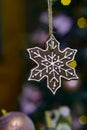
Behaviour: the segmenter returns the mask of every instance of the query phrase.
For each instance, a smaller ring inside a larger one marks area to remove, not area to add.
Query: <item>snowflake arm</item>
[[[60,59],[61,61],[66,60],[66,62],[70,62],[73,61],[77,52],[77,50],[76,49],[72,49],[68,47],[69,48],[67,48],[63,51],[59,51],[62,53],[62,57],[60,57]]]
[[[43,50],[37,47],[29,49],[27,49],[27,50],[29,54],[31,60],[32,59],[37,65],[33,70],[32,68],[31,72],[30,76],[28,80],[34,80],[39,81],[44,77],[46,77],[46,73],[48,73],[48,68],[50,64],[50,62],[51,61],[47,60],[47,56],[44,54],[46,54],[46,50]]]
[[[47,87],[51,90],[53,94],[55,94],[57,90],[61,87],[61,82],[60,77],[58,73],[54,73],[56,72],[54,70],[49,76],[48,78],[47,76]],[[56,77],[57,77],[57,78],[56,79]]]
[[[34,48],[27,49],[28,52],[31,60],[33,60],[38,66],[38,60],[40,64],[41,60],[44,60],[46,58],[41,56],[44,55],[45,51],[46,50],[42,51],[43,50],[37,47],[36,47]]]
[[[61,58],[60,57],[60,61],[63,61],[64,65],[65,66],[61,67],[62,74],[61,78],[62,77],[68,80],[74,79],[78,79],[78,76],[76,75],[75,68],[69,66],[68,64],[75,59],[75,54],[76,56],[77,50],[75,49],[67,48],[62,52],[64,56]]]

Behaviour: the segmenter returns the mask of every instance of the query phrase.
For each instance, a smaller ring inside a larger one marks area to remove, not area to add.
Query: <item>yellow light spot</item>
[[[87,25],[86,19],[83,17],[82,17],[78,19],[77,24],[79,28],[85,28]]]
[[[85,125],[83,124],[87,124],[87,116],[83,115],[81,116],[80,116],[79,120],[80,124]]]
[[[77,63],[74,59],[73,61],[68,63],[69,66],[73,68],[76,68],[77,64]]]
[[[5,109],[1,109],[2,114],[5,115],[7,114],[7,111]]]
[[[68,6],[71,2],[71,0],[61,0],[61,2],[64,6]]]

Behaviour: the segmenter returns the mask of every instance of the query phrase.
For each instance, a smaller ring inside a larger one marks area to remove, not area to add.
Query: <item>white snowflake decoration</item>
[[[39,81],[45,77],[47,78],[47,86],[52,92],[54,94],[56,93],[57,89],[61,87],[61,78],[63,78],[67,80],[76,79],[78,79],[78,76],[76,75],[75,68],[72,68],[72,67],[68,65],[68,63],[74,60],[75,56],[75,55],[77,51],[76,49],[67,48],[63,51],[62,52],[59,48],[60,43],[56,40],[54,36],[52,36],[52,38],[51,36],[47,42],[46,41],[47,46],[46,50],[44,50],[38,47],[31,48],[27,49],[28,53],[29,53],[30,59],[32,59],[37,65],[33,70],[32,68],[31,72],[30,76],[28,80],[32,80]],[[51,45],[53,49],[52,51],[51,49]]]

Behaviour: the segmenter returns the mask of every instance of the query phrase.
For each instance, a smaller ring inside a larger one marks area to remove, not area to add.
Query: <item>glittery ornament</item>
[[[65,50],[61,51],[59,47],[60,44],[59,43],[55,38],[53,35],[52,35],[47,42],[46,41],[47,46],[46,50],[44,50],[38,47],[31,48],[27,49],[28,53],[29,53],[30,59],[32,59],[37,65],[33,70],[32,68],[31,72],[30,76],[28,80],[32,80],[39,81],[45,77],[47,78],[47,86],[52,92],[54,94],[56,93],[57,89],[61,87],[61,78],[63,78],[67,80],[76,79],[79,77],[76,75],[75,68],[74,68],[70,66],[69,67],[69,63],[73,61],[75,57],[75,55],[77,51],[76,49],[66,48]],[[52,50],[51,48],[52,46]]]
[[[28,118],[25,114],[18,112],[11,112],[5,115],[0,118],[0,130],[35,130],[34,125],[30,118]]]

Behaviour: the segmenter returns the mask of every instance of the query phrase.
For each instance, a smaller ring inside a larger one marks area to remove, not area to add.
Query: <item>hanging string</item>
[[[52,0],[48,0],[48,13],[49,25],[49,33],[51,37],[53,33],[52,18]]]
[[[53,36],[53,31],[52,18],[52,0],[48,0],[48,13],[49,25],[49,33],[51,41],[51,43],[49,43],[49,45],[51,49],[52,52],[56,47],[56,45],[54,45]]]

